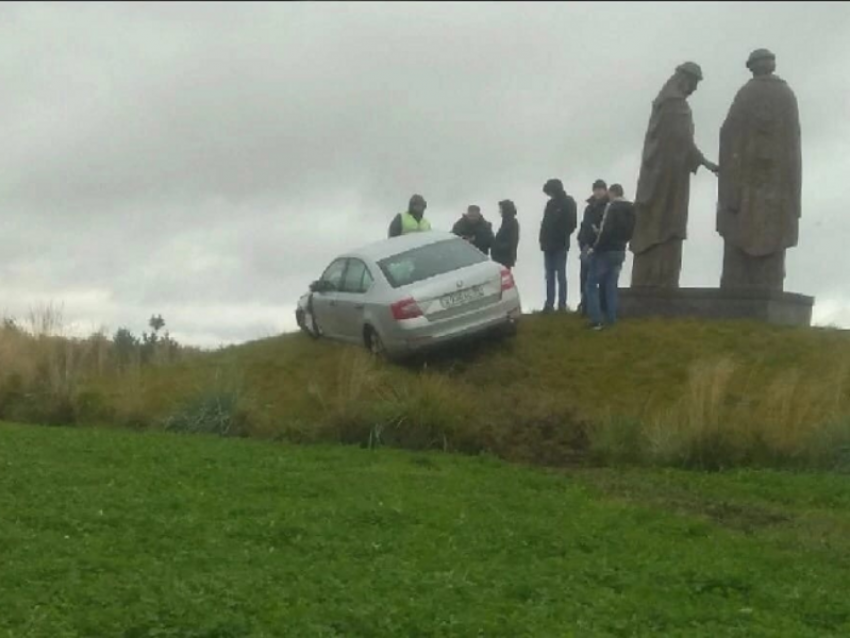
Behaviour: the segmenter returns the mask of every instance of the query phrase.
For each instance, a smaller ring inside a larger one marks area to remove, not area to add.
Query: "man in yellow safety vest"
[[[398,214],[393,220],[390,225],[388,234],[390,238],[414,232],[419,232],[431,230],[430,222],[424,218],[425,209],[427,208],[427,204],[425,200],[421,195],[416,194],[411,197],[407,212]]]

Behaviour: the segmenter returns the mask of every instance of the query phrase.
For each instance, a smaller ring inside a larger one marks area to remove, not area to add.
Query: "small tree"
[[[125,369],[134,359],[140,344],[139,340],[129,329],[121,327],[117,330],[113,338],[113,341],[117,362],[120,369]]]
[[[149,326],[154,330],[154,334],[158,334],[158,331],[165,326],[165,322],[161,315],[155,315],[150,318],[149,322]]]
[[[163,341],[158,332],[165,327],[165,321],[161,315],[152,315],[148,323],[152,330],[152,333],[143,333],[142,338],[143,343],[142,348],[142,358],[144,363],[150,363],[160,358],[156,354],[162,350],[161,345]],[[168,342],[170,338],[166,331],[164,340],[166,349],[168,351]],[[166,358],[171,353],[166,352]]]

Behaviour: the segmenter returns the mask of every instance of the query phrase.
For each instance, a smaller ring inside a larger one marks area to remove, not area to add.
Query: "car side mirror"
[[[331,282],[324,280],[318,280],[313,282],[310,286],[310,291],[316,293],[330,292],[334,288]]]

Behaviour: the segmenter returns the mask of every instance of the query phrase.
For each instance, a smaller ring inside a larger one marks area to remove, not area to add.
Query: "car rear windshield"
[[[377,263],[393,288],[397,288],[486,261],[487,257],[483,253],[463,239],[458,238],[437,242],[386,258]]]

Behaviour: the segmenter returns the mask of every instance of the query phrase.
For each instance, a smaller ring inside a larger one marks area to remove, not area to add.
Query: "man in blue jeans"
[[[577,227],[577,207],[574,199],[565,192],[562,182],[557,179],[549,179],[543,187],[543,192],[551,198],[546,205],[540,229],[539,242],[543,253],[546,276],[546,302],[543,313],[551,313],[555,306],[556,280],[558,289],[558,311],[565,311],[567,306],[567,290],[566,263],[570,236]]]
[[[609,189],[609,202],[604,212],[595,243],[588,251],[588,275],[586,295],[591,323],[590,328],[594,330],[602,330],[604,326],[602,313],[600,307],[600,286],[605,291],[607,323],[612,326],[616,321],[618,297],[618,280],[625,258],[626,247],[633,234],[635,222],[635,214],[634,205],[624,199],[624,193],[621,185],[613,184]]]

